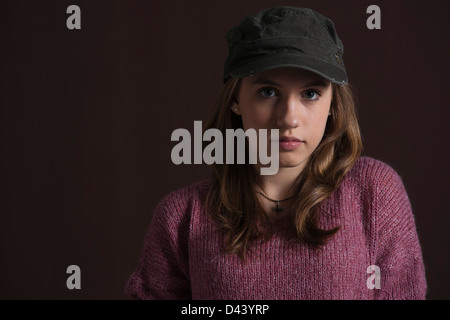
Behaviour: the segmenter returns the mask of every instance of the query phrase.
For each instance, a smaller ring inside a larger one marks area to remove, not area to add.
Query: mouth
[[[284,136],[279,138],[279,146],[281,151],[291,151],[296,149],[305,142],[295,137],[289,136]]]
[[[291,136],[283,136],[279,138],[279,141],[280,143],[285,142],[305,142],[295,137]]]

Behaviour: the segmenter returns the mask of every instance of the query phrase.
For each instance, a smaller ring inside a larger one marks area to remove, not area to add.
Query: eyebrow
[[[252,82],[252,84],[264,84],[276,86],[281,87],[283,87],[284,86],[280,84],[271,80],[262,77],[258,77],[257,79]],[[322,78],[317,80],[316,80],[305,85],[303,86],[306,87],[324,87],[324,88],[328,87],[328,83]]]

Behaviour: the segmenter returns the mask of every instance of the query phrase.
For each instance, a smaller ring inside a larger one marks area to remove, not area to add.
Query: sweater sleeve
[[[163,300],[190,299],[191,295],[189,278],[188,261],[188,242],[189,216],[186,212],[186,206],[182,205],[183,201],[177,193],[172,193],[161,200],[154,211],[150,224],[145,237],[143,250],[141,254],[137,268],[131,275],[126,284],[125,291],[131,298],[142,300]]]
[[[381,282],[381,288],[374,291],[374,298],[386,300],[421,300],[425,299],[427,287],[423,258],[410,202],[405,188],[401,178],[390,166],[384,165],[377,183],[377,197],[376,210],[377,228],[375,265],[380,268]]]

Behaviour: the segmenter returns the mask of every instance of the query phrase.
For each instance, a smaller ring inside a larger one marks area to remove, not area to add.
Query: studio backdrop
[[[124,290],[125,282],[137,265],[146,231],[156,204],[167,193],[210,176],[212,170],[206,165],[174,165],[170,153],[176,143],[171,141],[171,133],[178,128],[194,131],[194,121],[205,121],[222,87],[223,66],[227,55],[226,32],[244,17],[265,8],[280,5],[309,7],[332,19],[345,46],[344,58],[350,82],[357,92],[358,113],[363,139],[363,154],[385,162],[397,171],[402,178],[411,202],[424,257],[428,287],[427,299],[450,299],[450,256],[449,155],[450,30],[448,26],[449,1],[397,1],[303,0],[291,1],[261,0],[191,1],[171,0],[46,1],[9,1],[2,5],[0,12],[0,78],[2,185],[0,208],[0,299],[127,299]],[[73,271],[75,265],[81,273],[81,288],[69,288],[67,280]],[[372,4],[379,8],[379,20],[374,22],[368,9]],[[67,10],[73,4],[79,9],[79,20],[70,20],[75,10]]]

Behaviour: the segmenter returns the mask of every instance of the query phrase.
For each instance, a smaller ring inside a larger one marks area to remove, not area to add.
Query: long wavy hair
[[[333,94],[330,109],[332,114],[326,126],[323,138],[318,146],[309,158],[302,172],[297,178],[293,188],[294,197],[291,206],[291,220],[296,232],[295,241],[302,242],[317,247],[326,244],[327,240],[339,230],[339,226],[329,230],[320,229],[318,225],[318,216],[320,212],[320,203],[329,197],[339,186],[343,178],[352,167],[361,154],[362,150],[361,136],[356,111],[356,101],[354,91],[350,84],[340,85],[332,83]],[[225,231],[226,237],[225,242],[227,252],[236,254],[244,260],[252,242],[262,237],[268,239],[270,235],[270,219],[263,209],[256,191],[261,182],[254,166],[250,164],[246,153],[246,164],[212,164],[212,182],[206,200],[206,206],[211,218]],[[219,129],[225,137],[226,129],[243,129],[242,118],[231,111],[231,106],[238,97],[241,79],[231,77],[225,84],[203,129],[205,131],[211,128]]]

